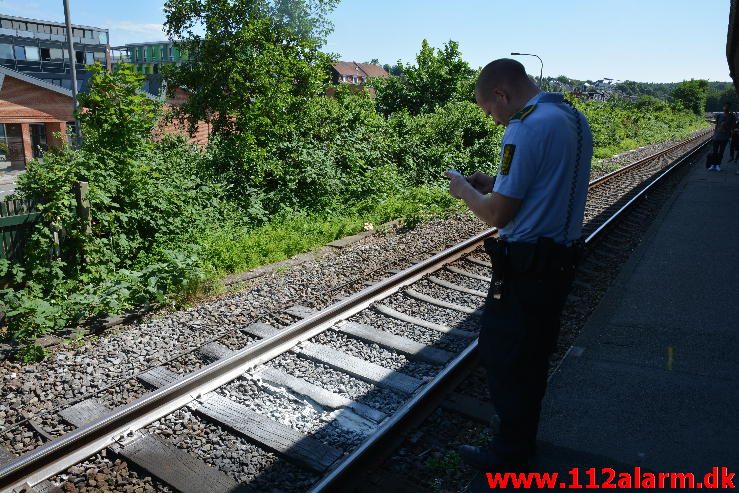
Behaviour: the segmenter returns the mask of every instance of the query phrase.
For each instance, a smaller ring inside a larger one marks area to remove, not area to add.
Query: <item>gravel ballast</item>
[[[404,355],[381,347],[373,343],[366,343],[333,330],[329,330],[311,339],[312,342],[323,344],[337,350],[389,369],[395,370],[419,379],[435,376],[441,368],[429,364],[410,360]]]
[[[256,412],[341,450],[348,452],[357,447],[375,428],[371,423],[358,419],[352,422],[347,419],[337,419],[342,412],[323,409],[307,400],[298,398],[282,388],[271,386],[256,379],[245,377],[219,389],[218,393]]]
[[[172,442],[179,448],[201,459],[206,463],[224,472],[240,482],[247,483],[255,491],[303,491],[317,479],[313,474],[283,461],[275,454],[259,447],[240,437],[229,434],[226,430],[203,419],[187,409],[181,409],[147,426],[147,431]]]
[[[376,386],[337,371],[325,365],[305,359],[291,353],[285,353],[274,360],[268,365],[281,369],[294,376],[302,378],[311,383],[325,389],[374,408],[389,415],[393,412],[405,401],[406,397],[392,390]]]
[[[368,325],[387,332],[442,349],[456,353],[462,351],[469,343],[469,339],[453,335],[447,334],[392,318],[376,312],[372,310],[366,310],[348,319],[350,321]]]
[[[412,230],[400,230],[385,234],[372,235],[342,249],[332,249],[315,259],[281,272],[274,272],[250,281],[245,289],[227,294],[189,309],[161,316],[151,316],[142,322],[111,329],[80,347],[62,345],[52,348],[52,353],[44,362],[24,366],[8,360],[0,362],[0,434],[28,416],[52,413],[85,398],[94,397],[108,386],[117,386],[142,372],[194,351],[206,343],[237,332],[239,328],[257,322],[268,322],[280,328],[295,322],[294,318],[281,313],[282,309],[299,303],[320,309],[333,302],[337,292],[331,291],[348,283],[360,284],[365,280],[364,273],[383,277],[389,269],[408,267],[411,257],[427,258],[433,249],[441,249],[485,229],[482,223],[467,214],[460,214],[451,218],[424,223]],[[186,372],[189,363],[198,365],[197,361],[184,356],[183,361],[168,366],[179,372]],[[239,344],[231,338],[225,344],[233,349]]]

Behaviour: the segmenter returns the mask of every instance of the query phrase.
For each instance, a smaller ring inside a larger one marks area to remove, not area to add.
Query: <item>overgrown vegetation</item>
[[[177,240],[190,228],[216,220],[223,205],[223,186],[201,178],[199,153],[187,148],[182,139],[166,139],[156,144],[150,136],[159,116],[159,104],[139,92],[141,78],[128,66],[110,74],[98,65],[92,67],[91,90],[80,96],[80,103],[85,109],[78,116],[85,135],[84,147],[75,151],[68,148],[46,154],[42,162],[30,162],[26,173],[19,178],[18,188],[20,196],[37,201],[41,217],[25,249],[24,258],[12,264],[3,260],[0,274],[12,274],[12,285],[0,292],[10,340],[25,345],[23,356],[37,356],[40,350],[32,345],[35,338],[92,316],[119,312],[136,305],[163,302],[169,294],[185,295],[206,278],[192,246]],[[89,200],[92,212],[91,226],[77,216],[73,187],[79,180],[89,183]]]
[[[644,96],[634,102],[626,100],[614,100],[606,102],[590,101],[574,101],[574,103],[587,117],[592,129],[594,141],[594,158],[599,159],[607,158],[619,153],[645,145],[663,141],[681,139],[702,128],[707,125],[701,116],[694,115],[680,104],[670,104],[655,98]]]
[[[472,81],[475,71],[462,59],[458,44],[451,40],[441,49],[434,50],[424,38],[415,65],[398,62],[394,69],[400,76],[374,80],[372,85],[377,88],[377,107],[380,112],[387,116],[397,112],[404,111],[413,115],[432,112],[438,107],[450,101],[467,101],[474,102]]]
[[[170,87],[183,86],[193,95],[181,114],[192,126],[203,120],[212,123],[213,135],[207,148],[194,147],[180,137],[153,138],[163,113],[159,103],[137,91],[141,78],[126,65],[109,75],[98,65],[81,100],[82,148],[46,153],[43,162],[32,162],[19,184],[19,195],[39,201],[42,220],[35,229],[22,260],[0,263],[0,272],[7,281],[0,297],[7,324],[6,338],[20,345],[22,359],[44,356],[35,339],[92,317],[118,313],[134,306],[174,303],[213,287],[223,275],[282,259],[362,229],[363,225],[402,218],[410,225],[459,207],[445,190],[444,169],[496,171],[502,131],[473,104],[472,95],[475,72],[462,58],[454,41],[437,50],[424,41],[415,64],[397,64],[398,76],[374,82],[376,96],[339,86],[334,97],[326,97],[328,56],[319,51],[328,27],[325,19],[336,0],[170,0],[165,3],[168,31],[194,58],[168,74]],[[681,137],[702,125],[702,120],[680,106],[645,97],[637,102],[575,102],[589,117],[596,140],[596,156],[603,157],[644,144]],[[73,187],[79,181],[89,182],[90,224],[78,217]]]

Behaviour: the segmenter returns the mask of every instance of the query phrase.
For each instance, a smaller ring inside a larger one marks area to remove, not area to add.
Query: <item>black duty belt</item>
[[[555,243],[551,238],[541,238],[535,243],[508,242],[497,238],[488,238],[484,243],[486,252],[490,255],[495,277],[501,280],[526,277],[533,278],[547,278],[573,272],[581,257],[583,249],[581,242],[576,242],[569,246]]]

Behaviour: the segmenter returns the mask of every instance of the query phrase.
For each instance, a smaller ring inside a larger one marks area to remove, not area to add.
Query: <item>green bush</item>
[[[377,107],[379,112],[387,116],[403,111],[414,115],[433,112],[439,107],[453,100],[473,101],[473,77],[475,72],[461,56],[458,43],[451,40],[440,49],[434,49],[424,38],[419,52],[416,56],[416,65],[398,62],[397,68],[400,75],[376,79],[370,82],[377,89]]]
[[[415,185],[427,183],[441,184],[446,182],[444,171],[451,168],[468,174],[476,170],[492,173],[496,170],[500,149],[501,127],[496,127],[492,119],[488,118],[471,102],[450,102],[427,114],[412,116],[405,112],[397,112],[390,117],[388,123],[392,131],[391,136],[393,148],[392,160],[397,164],[400,173]]]
[[[156,144],[150,135],[159,115],[157,103],[139,93],[140,77],[128,66],[108,75],[97,66],[89,83],[89,91],[80,98],[87,109],[79,115],[85,138],[84,146],[78,150],[68,148],[46,154],[43,161],[29,162],[27,172],[19,178],[18,194],[37,203],[41,219],[32,232],[22,259],[4,266],[5,276],[12,274],[10,286],[0,292],[0,309],[7,315],[9,340],[31,346],[35,338],[89,317],[117,313],[137,305],[164,302],[170,293],[187,293],[205,278],[194,249],[185,241],[187,232],[197,225],[217,221],[222,203],[223,188],[200,177],[201,155],[181,139],[170,138]],[[89,182],[88,199],[92,213],[90,226],[78,217],[73,187],[79,181]],[[27,355],[39,355],[39,350],[28,350]]]

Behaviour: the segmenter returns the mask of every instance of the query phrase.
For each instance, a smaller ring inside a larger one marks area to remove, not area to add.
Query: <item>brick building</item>
[[[7,168],[23,169],[28,161],[40,156],[42,152],[50,147],[59,147],[66,138],[68,122],[74,122],[71,90],[5,67],[0,66],[0,169]],[[60,133],[62,138],[57,138],[56,133]]]
[[[388,77],[389,74],[380,66],[368,63],[362,63],[338,61],[332,65],[332,79],[334,84],[341,84],[345,83],[357,86],[366,83],[370,77]]]
[[[42,152],[51,147],[57,149],[72,131],[74,123],[71,91],[25,74],[0,66],[0,169],[24,169],[27,162],[34,158],[41,157]],[[187,132],[185,125],[178,121],[169,121],[165,118],[159,129],[159,137],[165,133],[177,133],[186,135],[192,143],[207,145],[210,129],[207,123],[200,123],[191,137]],[[178,89],[173,97],[163,103],[165,114],[181,104],[188,96],[186,92]],[[56,132],[61,134],[61,139],[55,137]]]

